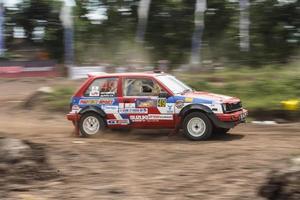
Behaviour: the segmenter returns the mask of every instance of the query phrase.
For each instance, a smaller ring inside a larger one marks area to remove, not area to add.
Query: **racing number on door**
[[[157,106],[160,107],[166,107],[166,99],[161,99],[161,98],[157,100]]]

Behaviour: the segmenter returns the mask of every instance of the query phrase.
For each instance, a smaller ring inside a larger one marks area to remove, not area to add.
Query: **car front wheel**
[[[90,137],[92,136],[99,135],[104,132],[105,128],[105,124],[103,120],[98,114],[94,113],[85,113],[81,118],[79,123],[80,133],[81,131],[81,136],[86,137]]]
[[[183,124],[184,134],[188,139],[193,140],[203,140],[207,139],[211,136],[212,132],[212,126],[211,122],[205,114],[200,112],[195,112],[188,114],[184,119]]]

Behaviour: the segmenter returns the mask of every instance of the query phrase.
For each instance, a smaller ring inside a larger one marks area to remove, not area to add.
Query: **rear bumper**
[[[76,113],[70,113],[66,115],[66,118],[69,120],[74,122],[79,120],[80,118],[80,114]]]
[[[207,116],[211,119],[215,126],[222,128],[232,128],[238,124],[240,123],[244,123],[248,114],[248,111],[244,109],[241,110],[236,112],[225,114],[216,114],[212,113]]]

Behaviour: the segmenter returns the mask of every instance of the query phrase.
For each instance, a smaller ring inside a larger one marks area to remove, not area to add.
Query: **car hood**
[[[223,103],[235,103],[241,101],[238,98],[229,96],[223,95],[212,93],[200,91],[192,91],[194,92],[189,92],[184,94],[184,97],[192,98],[196,98],[208,100]]]

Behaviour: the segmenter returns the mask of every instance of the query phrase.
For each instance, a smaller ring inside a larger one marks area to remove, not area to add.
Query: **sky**
[[[95,9],[90,11],[86,16],[88,18],[94,22],[95,23],[101,23],[101,21],[107,19],[106,13],[106,9],[104,8],[97,8],[95,11]],[[24,0],[0,0],[0,2],[3,2],[6,7],[13,7],[18,3],[22,2]],[[74,6],[75,5],[75,1],[73,0],[58,0],[61,1],[65,1],[67,4],[68,5]]]
[[[22,2],[22,0],[2,0],[2,2],[3,2],[5,6],[10,7],[11,7],[20,2]],[[1,0],[0,1],[1,3]]]
[[[16,5],[16,4],[21,2],[24,0],[0,0],[0,2],[3,2],[6,7],[12,7]],[[73,6],[75,4],[74,0],[61,0],[59,1],[64,1],[69,5]]]

